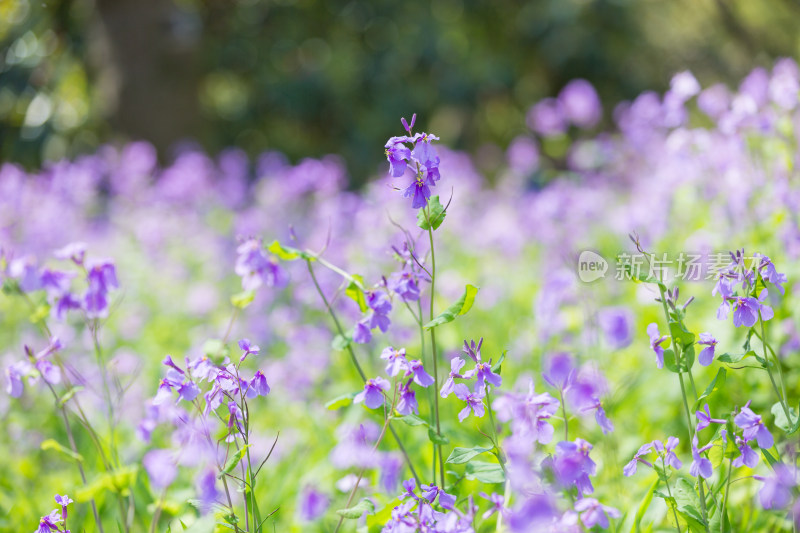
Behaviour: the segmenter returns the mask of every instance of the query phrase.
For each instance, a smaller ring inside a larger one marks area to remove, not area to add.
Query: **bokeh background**
[[[603,102],[610,105],[648,90],[664,91],[673,73],[689,68],[703,84],[719,81],[735,84],[756,65],[770,66],[776,57],[798,55],[800,39],[796,26],[800,3],[794,0],[559,0],[477,2],[468,0],[407,1],[363,0],[0,0],[0,159],[18,162],[31,170],[43,162],[93,151],[101,143],[143,139],[155,144],[162,162],[170,160],[176,146],[192,141],[212,155],[229,146],[240,146],[252,156],[269,149],[285,153],[292,161],[336,152],[344,158],[354,187],[365,181],[383,160],[376,143],[398,132],[397,117],[415,112],[425,117],[425,128],[446,138],[449,146],[478,155],[478,163],[490,177],[500,149],[525,130],[524,112],[536,100],[556,93],[572,78],[586,78],[596,87]],[[609,125],[612,106],[607,105],[605,120]]]

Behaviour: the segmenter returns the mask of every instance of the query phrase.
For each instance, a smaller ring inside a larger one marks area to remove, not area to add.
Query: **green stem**
[[[765,332],[764,322],[759,311],[759,322],[761,333],[760,339],[762,344],[765,366],[774,389],[785,414],[786,415],[787,423],[791,426],[793,422],[788,405],[781,367],[781,363],[776,354],[773,353],[775,364],[779,372],[780,388],[780,392],[771,371],[769,362]]]
[[[724,533],[726,512],[726,509],[728,497],[732,474],[732,465],[733,459],[732,456],[729,460],[728,479],[727,477],[725,493],[721,510],[720,527],[720,533]]]
[[[674,504],[671,504],[670,507],[673,512],[675,522],[678,533],[682,533],[680,527],[676,510]],[[667,477],[665,484],[667,488],[668,495],[674,503],[674,498],[672,497],[671,490],[669,482],[669,478]],[[664,456],[661,456],[662,464],[666,477],[666,466]]]
[[[679,350],[675,340],[670,333],[673,349],[673,353],[681,390],[683,403],[687,419],[689,435],[691,440],[696,436],[688,403],[686,389],[680,364]],[[705,531],[709,533],[706,501],[705,500],[705,492],[702,478],[698,476],[698,485],[700,493],[700,499]],[[670,318],[665,296],[665,291],[663,283],[659,283],[660,298],[665,317],[667,321],[667,326],[669,330]]]
[[[431,322],[434,318],[435,286],[436,270],[435,251],[433,235],[433,230],[430,218],[430,212],[427,206],[423,209],[427,220],[431,259],[431,273],[430,306],[429,313]],[[441,435],[439,407],[438,362],[435,333],[435,328],[431,328],[430,330],[434,380],[434,410],[437,434]],[[444,465],[441,444],[437,444],[438,459],[441,483],[440,487],[444,488],[445,484],[444,473]]]
[[[330,304],[315,275],[310,261],[306,260],[307,267],[313,282],[325,306],[335,325],[336,330],[338,334],[344,337],[345,333],[334,310]],[[403,455],[410,470],[418,485],[421,481],[411,461],[411,460],[396,431],[390,422],[388,427],[398,447]],[[353,364],[361,377],[362,381],[366,382],[367,378],[358,361],[352,346],[348,343],[347,348]]]

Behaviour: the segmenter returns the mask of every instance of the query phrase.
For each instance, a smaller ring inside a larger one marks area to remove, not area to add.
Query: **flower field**
[[[649,92],[605,110],[590,83],[575,79],[556,96],[536,102],[525,117],[529,130],[499,154],[457,152],[419,116],[399,118],[394,138],[373,140],[388,162],[360,191],[347,189],[347,161],[335,155],[293,162],[270,151],[253,160],[235,148],[213,157],[187,145],[166,165],[146,141],[102,148],[94,154],[47,164],[35,173],[5,162],[0,168],[0,361],[5,376],[0,408],[0,531],[473,532],[794,532],[800,523],[798,462],[800,212],[800,69],[786,58],[768,70],[756,68],[737,87],[701,86],[689,71],[675,75],[666,94]]]

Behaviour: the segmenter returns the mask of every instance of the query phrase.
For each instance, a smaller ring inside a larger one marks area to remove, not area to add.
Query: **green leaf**
[[[683,347],[691,346],[695,340],[695,335],[687,331],[681,323],[674,321],[670,321],[669,326],[670,334],[677,345],[678,342]]]
[[[315,258],[307,253],[295,248],[282,245],[279,241],[275,240],[267,248],[268,251],[282,260],[287,261],[292,261],[301,258],[308,260],[315,260]]]
[[[651,485],[648,491],[640,503],[636,513],[633,526],[630,533],[639,533],[641,530],[641,522],[645,514],[651,503],[657,487],[660,481],[658,478]]]
[[[354,506],[344,509],[337,510],[336,513],[344,518],[351,519],[358,519],[365,513],[369,514],[374,513],[375,509],[374,505],[371,500],[364,498],[359,503]]]
[[[679,513],[686,521],[691,531],[695,531],[704,532],[706,524],[698,510],[701,506],[701,501],[693,485],[686,479],[680,477],[677,482],[673,493]]]
[[[467,284],[464,292],[460,298],[432,321],[424,325],[424,329],[431,329],[440,325],[453,321],[457,316],[466,314],[471,308],[473,304],[479,288],[469,284]]]
[[[417,217],[417,226],[424,230],[428,230],[432,224],[433,230],[438,229],[446,216],[446,212],[444,207],[440,202],[439,195],[430,197],[427,208],[429,214],[426,218],[426,210],[422,209],[418,210]]]
[[[711,382],[697,400],[694,405],[694,410],[697,410],[700,406],[702,401],[710,396],[715,392],[721,389],[725,385],[727,372],[725,368],[720,368]]]
[[[228,461],[224,468],[217,477],[220,479],[226,475],[231,473],[242,460],[242,459],[246,453],[246,451],[250,445],[248,444],[242,446]]]
[[[427,422],[419,416],[412,414],[396,417],[399,420],[412,427],[424,425],[424,426],[428,426],[428,422]]]
[[[402,502],[397,498],[396,498],[389,502],[380,510],[373,514],[369,514],[366,519],[366,526],[371,529],[374,527],[379,530],[383,528],[387,522],[391,519],[392,511]]]
[[[72,387],[60,398],[59,403],[60,406],[63,406],[79,392],[85,388],[82,386],[77,385]]]
[[[714,444],[708,451],[708,458],[711,462],[713,469],[717,469],[724,461],[724,453],[725,451],[723,441],[720,437],[714,440]]]
[[[767,450],[762,448],[761,450],[762,454],[765,458],[770,466],[774,470],[776,466],[777,465],[781,463]]]
[[[503,351],[503,352],[497,362],[492,365],[492,372],[499,374],[501,373],[503,360],[504,361],[505,360],[507,351]]]
[[[479,482],[492,484],[505,482],[505,474],[500,464],[478,461],[473,461],[468,463],[467,462],[465,476],[467,479],[481,481]]]
[[[448,438],[444,435],[436,432],[435,428],[429,426],[428,433],[429,440],[435,444],[442,445],[446,445],[450,442]]]
[[[756,361],[759,359],[756,355],[754,351],[750,350],[742,354],[734,354],[724,353],[717,358],[719,362],[726,364],[735,369],[744,368],[758,368],[763,369],[764,367],[761,363]],[[751,357],[758,359],[755,361],[751,361],[745,360]]]
[[[364,281],[362,276],[355,274],[351,276],[353,278],[347,286],[345,290],[346,295],[357,303],[361,312],[367,312],[368,307],[365,295],[361,287],[364,287]]]
[[[789,414],[792,419],[791,421],[787,420],[785,412],[780,401],[772,406],[771,411],[774,417],[775,425],[788,434],[796,432],[800,423],[800,418],[798,418],[798,411],[791,407],[789,407]]]
[[[83,456],[62,445],[53,439],[46,439],[40,445],[41,449],[45,451],[50,450],[54,450],[67,456],[74,460],[79,462],[83,462]]]
[[[352,337],[348,334],[344,336],[338,334],[332,339],[331,345],[333,349],[341,351],[346,349],[352,342]]]
[[[679,373],[678,367],[675,363],[675,352],[670,348],[665,349],[663,354],[664,366],[666,368],[670,371],[674,373]]]
[[[470,460],[479,455],[492,450],[492,448],[477,447],[469,448],[456,447],[453,450],[448,458],[447,457],[446,463],[461,464],[469,462]]]
[[[341,395],[327,402],[324,406],[329,410],[337,410],[352,404],[354,397],[359,393],[349,393]]]
[[[231,297],[231,302],[233,306],[240,309],[244,309],[250,305],[254,299],[255,295],[255,290],[250,290],[248,291],[243,291]]]

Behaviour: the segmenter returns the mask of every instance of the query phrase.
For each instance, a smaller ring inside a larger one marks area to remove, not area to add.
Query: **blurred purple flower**
[[[660,345],[669,337],[660,335],[657,323],[651,323],[647,328],[647,332],[650,338],[650,346],[656,355],[657,368],[662,369],[664,362],[664,350]]]
[[[372,379],[368,379],[365,384],[364,389],[354,397],[354,403],[359,403],[363,401],[368,408],[373,409],[383,406],[384,400],[383,391],[386,391],[390,389],[390,384],[388,380],[380,377],[377,377]]]
[[[743,436],[746,442],[756,440],[760,448],[764,449],[768,449],[772,447],[774,443],[773,437],[762,421],[761,416],[755,414],[749,407],[750,401],[742,408],[739,413],[734,416],[734,423],[743,430]]]
[[[573,124],[582,128],[590,128],[596,125],[602,117],[602,106],[599,98],[593,86],[588,81],[581,79],[576,79],[571,81],[563,88],[559,94],[558,99],[565,117]]]
[[[715,348],[718,342],[710,333],[700,333],[700,339],[696,344],[708,346],[700,352],[698,356],[698,362],[703,366],[708,366],[713,362],[715,355]]]

